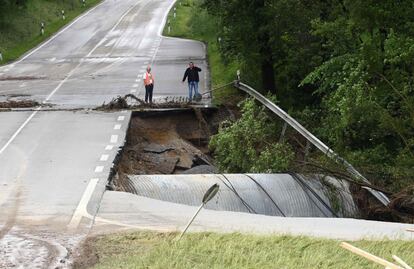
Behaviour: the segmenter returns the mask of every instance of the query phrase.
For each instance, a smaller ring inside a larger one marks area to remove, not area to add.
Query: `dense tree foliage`
[[[213,0],[204,0],[204,4],[210,13],[216,16],[222,25],[223,53],[224,57],[236,57],[245,63],[244,72],[244,79],[255,86],[263,85],[261,89],[265,91],[271,90],[263,77],[268,77],[271,68],[263,69],[263,63],[272,64],[276,93],[283,107],[307,120],[310,114],[314,116],[312,124],[303,122],[330,145],[378,182],[388,186],[398,187],[413,183],[414,147],[414,2],[409,0],[386,0],[382,1],[366,0],[269,0],[259,1],[231,0],[227,1]]]
[[[210,143],[210,147],[216,152],[215,158],[219,167],[222,171],[236,173],[241,171],[248,172],[272,172],[287,171],[294,157],[294,153],[289,144],[282,142],[275,142],[278,138],[278,132],[274,131],[280,129],[280,122],[275,121],[274,118],[267,109],[259,105],[252,99],[247,99],[241,104],[242,117],[233,124],[225,122],[217,135],[213,136]]]

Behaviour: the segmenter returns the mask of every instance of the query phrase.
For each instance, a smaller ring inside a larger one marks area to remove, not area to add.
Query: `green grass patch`
[[[3,60],[0,64],[4,64],[16,60],[25,53],[47,39],[64,26],[69,23],[79,15],[97,4],[101,0],[86,0],[86,6],[82,5],[81,1],[70,1],[66,0],[60,1],[28,0],[25,7],[17,7],[11,8],[5,12],[0,13],[0,50],[3,55]],[[45,31],[44,35],[40,35],[40,26],[41,22],[45,22]],[[62,19],[61,10],[65,10],[65,20]]]
[[[171,269],[202,268],[329,268],[351,268],[355,269],[364,268],[382,268],[339,247],[340,241],[287,236],[261,236],[234,234],[195,233],[185,235],[181,241],[175,241],[177,234],[169,234],[145,232],[136,232],[132,233],[107,235],[98,237],[93,243],[93,247],[99,259],[98,263],[93,267],[97,269],[112,268],[167,268]],[[405,241],[358,241],[351,244],[391,261],[393,253],[400,257],[410,264],[414,264],[414,243]]]
[[[216,18],[206,12],[200,5],[200,0],[183,0],[177,2],[175,6],[178,17],[174,18],[174,7],[171,10],[168,17],[168,22],[164,30],[163,34],[167,36],[191,39],[200,41],[205,43],[207,47],[208,60],[210,69],[213,89],[220,86],[228,83],[234,80],[236,76],[236,72],[240,65],[236,60],[226,62],[221,55],[218,41],[219,25]],[[213,100],[216,105],[227,103],[236,103],[240,93],[234,87],[230,86],[214,91],[213,96]],[[171,32],[168,31],[168,24],[171,28]]]

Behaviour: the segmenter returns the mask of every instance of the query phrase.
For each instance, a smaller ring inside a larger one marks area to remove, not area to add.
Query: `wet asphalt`
[[[190,59],[203,69],[200,84],[200,92],[208,91],[208,71],[205,54],[205,46],[200,42],[161,37],[161,32],[173,0],[106,0],[70,23],[57,34],[13,63],[0,68],[0,100],[15,99],[31,99],[55,109],[50,112],[41,107],[20,111],[0,111],[0,221],[0,241],[6,231],[21,229],[28,231],[47,230],[81,233],[89,229],[99,206],[115,157],[123,144],[131,115],[129,111],[95,112],[94,108],[117,97],[131,93],[143,99],[144,93],[142,77],[147,65],[151,65],[155,79],[154,99],[161,102],[165,97],[187,96],[187,86],[180,81]]]

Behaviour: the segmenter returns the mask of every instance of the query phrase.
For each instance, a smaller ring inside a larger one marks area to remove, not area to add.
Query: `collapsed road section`
[[[318,175],[305,176],[294,173],[286,174],[219,174],[208,147],[210,136],[216,133],[221,122],[234,116],[231,111],[224,109],[167,109],[142,112],[135,111],[132,116],[127,136],[127,140],[115,169],[115,173],[110,183],[112,189],[131,193],[149,198],[193,206],[197,206],[200,198],[208,187],[216,183],[220,185],[220,190],[215,200],[208,205],[208,209],[242,212],[275,216],[296,217],[354,217],[358,215],[358,211],[353,200],[348,183],[335,178]]]

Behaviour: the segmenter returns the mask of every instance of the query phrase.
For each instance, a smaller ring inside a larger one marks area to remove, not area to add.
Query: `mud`
[[[211,156],[208,146],[211,135],[216,133],[218,129],[218,125],[222,120],[231,118],[231,113],[227,113],[219,110],[190,110],[184,111],[176,110],[178,111],[144,113],[138,112],[133,114],[127,136],[127,140],[120,157],[119,162],[116,167],[116,174],[112,181],[116,189],[124,191],[128,189],[128,175],[163,174],[200,174],[217,173],[217,169],[214,165],[214,161]]]
[[[0,81],[22,81],[33,80],[44,79],[47,77],[43,77],[27,76],[7,76],[5,77],[0,77]]]
[[[55,233],[50,231],[44,231],[29,229],[19,228],[13,227],[0,241],[0,268],[55,268],[57,269],[72,268],[73,262],[71,253],[79,244],[82,239],[82,236],[70,234]]]
[[[40,103],[36,101],[32,100],[7,100],[9,101],[0,102],[0,109],[22,108],[30,108],[40,106]]]
[[[105,103],[95,109],[97,110],[106,111],[110,110],[131,109],[137,109],[135,110],[146,108],[190,108],[191,103],[184,97],[166,97],[163,102],[155,103],[148,103],[132,94],[128,94],[124,96],[119,96],[116,98],[112,99],[109,103]]]

